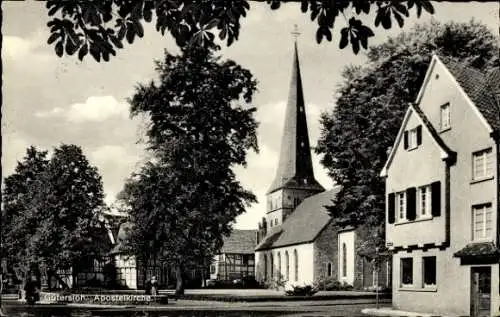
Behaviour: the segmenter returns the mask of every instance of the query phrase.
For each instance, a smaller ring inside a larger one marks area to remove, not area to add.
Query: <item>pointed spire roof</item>
[[[285,117],[285,121],[281,145],[281,149],[279,163],[275,178],[268,192],[270,193],[283,188],[291,188],[324,191],[324,188],[318,183],[314,177],[309,140],[302,84],[298,54],[296,41],[294,47],[294,54],[290,87]]]

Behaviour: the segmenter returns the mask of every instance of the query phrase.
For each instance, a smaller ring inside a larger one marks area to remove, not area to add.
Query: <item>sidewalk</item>
[[[384,317],[393,316],[422,317],[447,317],[445,316],[426,313],[411,312],[399,310],[396,310],[389,307],[385,307],[383,308],[378,308],[380,309],[372,308],[367,308],[362,310],[361,312],[366,315],[373,316],[382,316]]]

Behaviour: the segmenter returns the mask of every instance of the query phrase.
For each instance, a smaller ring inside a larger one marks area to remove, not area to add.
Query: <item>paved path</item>
[[[362,300],[336,301],[309,301],[250,303],[228,303],[212,301],[194,301],[182,300],[174,301],[164,306],[120,306],[96,307],[81,305],[37,305],[30,307],[23,305],[17,305],[9,306],[7,302],[2,303],[3,308],[12,317],[22,316],[28,310],[43,315],[49,312],[53,313],[57,316],[62,315],[66,312],[71,312],[70,316],[116,316],[125,317],[140,316],[169,317],[224,316],[253,317],[260,316],[267,316],[271,317],[280,316],[311,317],[354,316],[364,316],[361,312],[364,309],[374,307],[374,303]],[[388,306],[391,304],[387,303],[381,306]]]

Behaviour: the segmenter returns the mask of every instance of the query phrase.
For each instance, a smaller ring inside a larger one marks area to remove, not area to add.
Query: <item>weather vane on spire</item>
[[[291,33],[293,36],[296,41],[298,37],[301,33],[299,32],[297,24],[294,25],[294,29]]]

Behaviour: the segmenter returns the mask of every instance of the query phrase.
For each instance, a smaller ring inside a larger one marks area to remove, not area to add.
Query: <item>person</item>
[[[151,293],[151,287],[152,289],[151,281],[149,278],[146,282],[145,287],[145,293],[146,295],[150,295]]]
[[[151,295],[158,295],[158,283],[155,276],[154,275],[151,279]]]
[[[36,275],[35,274],[31,274],[28,279],[26,283],[24,288],[25,292],[25,297],[28,304],[34,304],[35,302],[39,300],[39,282]]]

